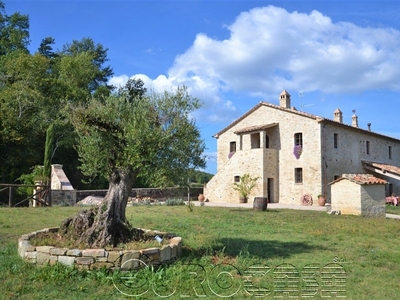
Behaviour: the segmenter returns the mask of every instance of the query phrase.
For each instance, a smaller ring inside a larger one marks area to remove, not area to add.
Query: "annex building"
[[[339,109],[334,110],[333,120],[300,111],[291,106],[290,94],[284,90],[279,96],[280,105],[261,102],[235,121],[214,135],[217,141],[217,173],[204,187],[205,197],[212,202],[239,202],[239,195],[233,188],[233,183],[239,181],[242,175],[248,173],[253,177],[261,177],[249,198],[249,202],[255,197],[267,197],[270,203],[299,204],[305,195],[311,196],[315,206],[318,195],[324,195],[329,203],[331,198],[331,183],[346,174],[372,174],[387,181],[385,188],[386,195],[400,194],[400,140],[395,138],[383,135],[372,131],[369,124],[367,130],[358,127],[358,118],[354,113],[350,124],[343,123],[343,115]]]

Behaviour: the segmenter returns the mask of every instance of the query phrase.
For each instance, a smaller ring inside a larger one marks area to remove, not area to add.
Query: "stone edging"
[[[141,229],[148,235],[157,235],[166,237],[170,237],[168,245],[164,245],[160,248],[149,248],[141,250],[121,250],[91,249],[82,250],[78,249],[58,248],[53,246],[31,246],[30,239],[34,236],[40,233],[58,232],[59,227],[48,228],[27,234],[22,235],[18,240],[18,252],[19,256],[28,262],[40,265],[53,265],[57,263],[85,270],[92,270],[102,268],[128,270],[138,269],[144,266],[142,263],[149,265],[156,266],[169,262],[177,258],[181,254],[182,248],[182,238],[166,233]]]

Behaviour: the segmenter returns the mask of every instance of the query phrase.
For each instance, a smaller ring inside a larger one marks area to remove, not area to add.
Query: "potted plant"
[[[256,185],[256,183],[259,178],[260,177],[251,177],[251,175],[247,173],[240,177],[240,181],[234,183],[234,190],[238,191],[239,193],[240,199],[239,197],[240,203],[247,203],[248,197],[249,195]]]

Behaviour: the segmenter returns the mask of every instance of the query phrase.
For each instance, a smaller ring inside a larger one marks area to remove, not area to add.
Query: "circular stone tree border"
[[[156,266],[173,261],[181,254],[182,248],[182,238],[173,234],[152,230],[142,229],[145,233],[145,235],[153,238],[157,235],[168,241],[168,245],[164,245],[160,248],[148,248],[140,250],[107,250],[106,248],[92,249],[78,249],[60,248],[52,246],[32,246],[29,240],[36,235],[42,233],[53,233],[58,232],[59,228],[55,227],[41,230],[22,235],[18,240],[18,255],[26,261],[39,265],[43,265],[60,263],[67,266],[74,267],[85,270],[92,270],[101,268],[114,269],[120,269],[124,271],[135,270],[148,265]]]

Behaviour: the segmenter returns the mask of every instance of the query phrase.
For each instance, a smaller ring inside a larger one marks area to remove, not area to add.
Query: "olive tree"
[[[190,96],[185,87],[180,87],[173,91],[161,93],[144,94],[139,81],[129,81],[125,88],[105,98],[93,98],[85,105],[76,106],[71,109],[70,115],[71,121],[79,137],[79,144],[77,148],[80,156],[82,172],[90,176],[107,176],[109,184],[108,191],[102,203],[98,208],[84,211],[73,217],[64,220],[61,227],[61,233],[89,246],[98,247],[126,242],[132,238],[132,229],[126,218],[125,211],[130,192],[135,182],[139,176],[160,187],[165,182],[181,185],[187,181],[188,170],[206,166],[202,154],[205,148],[204,143],[200,138],[200,133],[191,114],[195,110],[201,106],[199,100]]]

